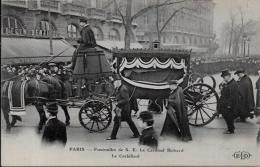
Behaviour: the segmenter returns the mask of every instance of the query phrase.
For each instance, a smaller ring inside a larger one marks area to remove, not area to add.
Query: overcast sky
[[[250,18],[251,19],[260,20],[260,0],[214,0],[215,4],[214,13],[214,30],[216,33],[218,38],[220,33],[222,25],[227,21],[231,11],[232,11],[235,13],[237,13],[239,8],[242,7],[246,14],[246,19]]]

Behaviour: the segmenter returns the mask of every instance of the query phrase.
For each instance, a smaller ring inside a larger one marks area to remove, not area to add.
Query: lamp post
[[[48,0],[48,15],[49,29],[49,33],[50,47],[50,56],[53,56],[53,48],[52,35],[53,35],[52,32],[51,15],[50,9],[51,1],[52,0]]]
[[[247,35],[245,33],[243,36],[243,55],[245,58],[246,54],[246,45]]]
[[[248,58],[250,55],[250,40],[251,42],[250,38],[247,39],[248,45]]]

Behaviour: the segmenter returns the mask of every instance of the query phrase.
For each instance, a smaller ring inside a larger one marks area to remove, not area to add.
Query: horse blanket
[[[9,101],[10,113],[12,115],[25,115],[25,95],[24,93],[26,81],[9,81],[4,83],[3,90],[7,95]]]

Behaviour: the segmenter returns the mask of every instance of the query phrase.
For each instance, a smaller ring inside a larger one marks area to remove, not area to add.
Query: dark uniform
[[[147,127],[143,130],[139,139],[139,144],[141,145],[145,145],[153,148],[157,148],[158,146],[158,137],[152,125],[153,125],[154,122],[152,113],[148,111],[145,111],[141,112],[139,117],[145,124],[146,122]]]
[[[46,124],[43,134],[42,138],[42,142],[48,144],[52,144],[59,143],[63,145],[64,146],[66,145],[67,139],[66,125],[57,118],[58,107],[56,103],[54,103],[50,105],[47,105],[48,112],[52,113],[49,119]]]
[[[182,88],[178,86],[176,90],[172,91],[171,92],[168,99],[167,112],[165,120],[161,133],[162,136],[168,136],[177,135],[177,137],[179,137],[184,141],[188,141],[192,140],[192,137],[190,131],[188,118],[187,114],[187,110],[184,104],[184,96]]]
[[[246,121],[244,120],[248,117],[253,117],[253,113],[249,113],[253,111],[254,111],[255,106],[254,97],[253,87],[251,79],[246,75],[244,75],[240,80],[239,78],[238,84],[241,96],[240,105],[241,107],[238,116],[240,117],[241,121]],[[237,70],[236,74],[238,72]]]
[[[230,133],[234,133],[234,128],[235,130],[234,124],[234,120],[237,116],[239,109],[239,105],[240,97],[239,88],[237,83],[233,78],[232,80],[225,84],[223,84],[223,88],[221,92],[221,95],[219,101],[218,108],[224,119],[227,125],[228,129],[228,130]]]
[[[130,102],[129,104],[130,99],[128,90],[126,86],[122,84],[119,88],[116,93],[117,94],[116,97],[118,104],[117,102],[117,107],[121,109],[121,116],[120,118],[117,114],[114,118],[114,126],[110,137],[112,138],[110,139],[116,139],[116,136],[120,126],[120,121],[126,121],[128,124],[134,135],[134,137],[138,137],[139,135],[138,129],[136,127],[131,117],[131,115]]]

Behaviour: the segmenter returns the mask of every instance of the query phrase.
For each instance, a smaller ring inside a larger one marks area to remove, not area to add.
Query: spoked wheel
[[[87,101],[81,108],[79,112],[79,120],[82,126],[88,130],[92,132],[99,132],[104,130],[109,127],[110,124],[112,119],[112,113],[110,108],[103,102],[99,100],[89,100],[91,101]]]
[[[203,77],[203,83],[207,83],[209,85],[214,89],[216,88],[216,81],[214,77],[210,75],[207,75]]]
[[[194,73],[193,73],[189,75],[188,84],[188,86],[193,85],[191,84],[203,83],[203,78],[200,74]]]
[[[206,84],[199,83],[199,84],[190,85],[184,89],[185,101],[185,102],[187,106],[187,112],[189,120],[189,124],[193,126],[204,126],[208,124],[212,121],[213,121],[217,114],[217,103],[219,98],[217,92],[210,86]]]

